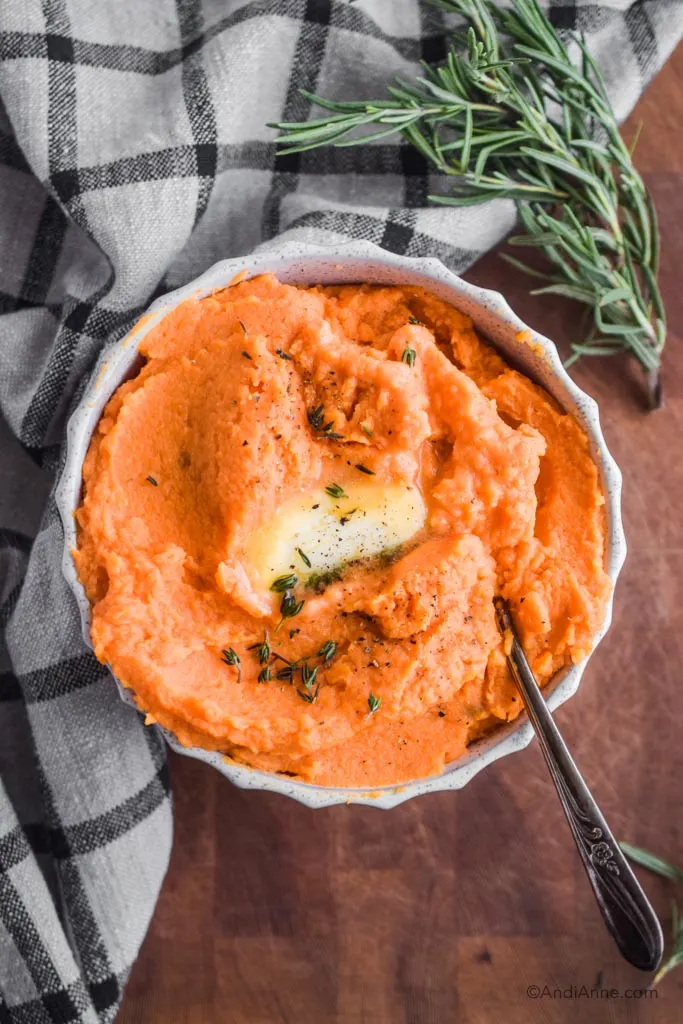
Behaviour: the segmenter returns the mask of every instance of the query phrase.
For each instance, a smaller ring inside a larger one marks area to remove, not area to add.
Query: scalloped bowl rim
[[[189,297],[202,297],[230,285],[237,276],[272,272],[291,282],[316,283],[327,277],[326,283],[349,281],[377,283],[418,283],[489,326],[482,329],[489,339],[526,373],[561,395],[560,403],[577,417],[587,434],[597,462],[606,499],[607,539],[606,567],[613,585],[601,630],[596,635],[589,655],[580,663],[560,672],[544,691],[551,711],[557,708],[576,692],[589,658],[611,624],[614,587],[627,552],[621,517],[621,474],[606,445],[601,429],[597,404],[572,381],[563,366],[554,343],[520,320],[500,293],[467,283],[433,257],[406,257],[389,252],[369,242],[350,242],[331,246],[292,242],[275,242],[246,257],[230,258],[215,264],[195,280],[155,300],[124,338],[106,346],[96,363],[84,393],[68,420],[66,435],[66,458],[56,491],[56,502],[65,534],[62,570],[78,606],[84,640],[90,648],[90,605],[77,575],[71,551],[76,547],[75,511],[80,501],[82,466],[90,438],[108,398],[128,374],[137,357],[139,342],[170,310]],[[248,767],[216,752],[182,746],[170,732],[158,726],[172,750],[211,764],[238,787],[278,792],[314,808],[352,802],[387,809],[417,795],[462,787],[489,764],[528,745],[534,733],[524,714],[514,722],[502,725],[473,745],[465,756],[446,765],[440,774],[392,786],[367,789],[324,787]],[[135,707],[133,695],[116,680],[122,700]],[[525,341],[514,336],[528,331]]]

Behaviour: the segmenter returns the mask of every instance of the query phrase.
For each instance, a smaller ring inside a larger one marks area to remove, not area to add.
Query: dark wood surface
[[[628,998],[625,989],[643,986],[649,978],[621,963],[599,917],[535,742],[530,748],[487,768],[462,791],[422,797],[389,812],[351,806],[312,812],[279,795],[239,791],[203,763],[170,755],[175,803],[175,840],[170,867],[151,927],[127,989],[119,1024],[474,1024],[683,1022],[683,968],[662,982],[657,999]],[[665,408],[646,415],[638,402],[639,373],[605,361],[577,368],[576,379],[599,400],[605,435],[625,477],[624,512],[630,553],[617,590],[614,625],[588,668],[579,692],[556,717],[615,834],[683,863],[681,780],[683,776],[683,313],[683,47],[679,49],[639,103],[625,131],[644,120],[636,158],[653,191],[663,227],[663,287],[671,324],[664,366]],[[467,274],[468,280],[504,291],[523,318],[561,343],[577,329],[576,307],[526,295],[528,282],[491,253]],[[622,989],[620,998],[529,998],[526,987],[597,986]],[[645,874],[643,883],[668,923],[671,885]]]

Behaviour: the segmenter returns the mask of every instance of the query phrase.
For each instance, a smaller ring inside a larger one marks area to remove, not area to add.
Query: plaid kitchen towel
[[[408,255],[435,255],[461,271],[512,228],[514,210],[505,202],[469,209],[427,208],[426,197],[435,184],[417,153],[389,140],[365,149],[328,150],[276,158],[269,121],[311,117],[311,104],[299,94],[302,88],[345,99],[380,95],[392,75],[409,76],[419,58],[437,61],[445,48],[442,14],[408,0],[2,0],[0,15],[0,612],[5,629],[0,656],[0,1024],[113,1020],[127,975],[149,923],[168,860],[173,829],[163,742],[118,697],[113,684],[80,639],[77,611],[60,572],[63,537],[51,494],[69,404],[104,344],[121,336],[155,295],[189,280],[221,257],[243,255],[278,236],[327,243],[362,237]],[[677,41],[683,24],[682,0],[552,0],[552,20],[566,28],[580,27],[604,70],[619,114],[624,116]]]

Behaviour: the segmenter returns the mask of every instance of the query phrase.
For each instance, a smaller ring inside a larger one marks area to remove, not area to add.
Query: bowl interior
[[[607,499],[607,569],[614,583],[626,553],[619,512],[620,474],[604,444],[595,405],[567,376],[551,341],[526,328],[500,295],[465,283],[436,260],[400,258],[367,243],[346,245],[332,252],[320,247],[287,246],[242,260],[227,260],[211,268],[195,282],[157,300],[128,336],[104,352],[94,371],[91,387],[69,422],[67,433],[67,462],[56,496],[67,538],[63,569],[78,602],[85,640],[89,645],[90,607],[76,574],[70,552],[76,543],[73,512],[80,502],[82,465],[91,436],[109,397],[123,381],[135,375],[142,363],[137,348],[143,336],[180,302],[191,297],[202,297],[230,285],[238,271],[246,270],[249,276],[272,271],[284,282],[297,285],[359,283],[419,285],[471,316],[480,334],[491,342],[509,363],[546,388],[565,410],[576,416],[588,436]],[[524,715],[474,743],[466,756],[448,764],[441,775],[372,790],[322,787],[246,767],[216,753],[182,747],[173,736],[162,729],[171,748],[212,764],[240,787],[275,790],[313,807],[353,801],[386,808],[423,792],[462,787],[487,763],[526,746],[534,733]],[[543,691],[552,710],[576,691],[585,666],[586,662],[561,671]],[[593,650],[611,622],[611,600],[602,629],[595,639]],[[118,683],[124,701],[133,704],[133,696]]]

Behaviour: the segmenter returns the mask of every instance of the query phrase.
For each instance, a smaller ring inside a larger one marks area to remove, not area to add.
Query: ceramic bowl
[[[190,296],[204,296],[224,287],[243,270],[250,276],[272,271],[284,282],[295,284],[365,282],[422,286],[470,316],[478,329],[508,361],[546,388],[564,408],[575,416],[588,435],[606,497],[607,533],[606,568],[614,585],[626,553],[620,510],[621,476],[602,436],[596,403],[576,386],[565,372],[554,344],[528,327],[514,314],[501,294],[466,283],[435,258],[407,258],[387,252],[368,242],[354,242],[331,247],[296,243],[278,244],[250,256],[221,261],[195,280],[155,301],[129,334],[103,351],[82,399],[68,422],[66,463],[57,489],[57,502],[65,533],[63,571],[78,604],[85,641],[90,646],[90,606],[76,573],[71,553],[77,541],[73,514],[81,499],[82,465],[92,433],[111,394],[142,364],[137,349],[144,335],[172,309]],[[239,787],[282,793],[312,808],[351,802],[387,809],[420,794],[461,788],[488,764],[528,745],[534,732],[524,715],[474,744],[466,756],[448,765],[441,774],[375,790],[320,787],[228,761],[218,753],[181,746],[171,733],[161,730],[170,746],[179,753],[208,762]],[[588,659],[558,674],[545,690],[548,705],[553,711],[577,691]],[[602,626],[594,641],[593,651],[610,625],[612,608],[610,599]],[[118,683],[122,699],[132,705],[134,697]]]

